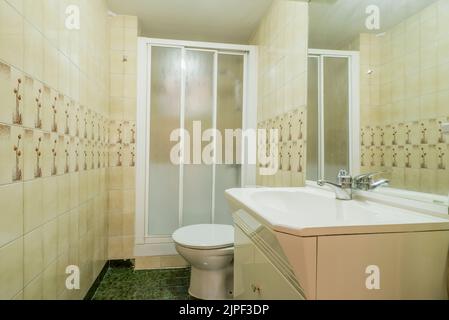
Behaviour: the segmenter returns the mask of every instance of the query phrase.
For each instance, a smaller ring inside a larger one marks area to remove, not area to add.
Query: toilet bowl
[[[173,234],[173,238],[177,251],[185,260],[191,264],[191,275],[189,293],[193,297],[204,300],[224,300],[233,298],[233,272],[234,250],[234,227],[226,225],[194,225],[179,229]]]

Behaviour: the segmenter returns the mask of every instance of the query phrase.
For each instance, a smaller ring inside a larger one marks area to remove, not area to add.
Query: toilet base
[[[192,297],[203,300],[226,300],[233,299],[233,264],[226,267],[227,268],[216,270],[204,270],[193,267],[191,267],[191,277],[189,293]]]

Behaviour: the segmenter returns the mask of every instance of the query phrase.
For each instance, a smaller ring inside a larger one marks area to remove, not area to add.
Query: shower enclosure
[[[312,181],[322,180],[335,181],[340,169],[345,169],[353,175],[360,173],[359,120],[359,56],[357,52],[347,51],[323,50],[310,49],[308,61],[308,107],[307,180]]]
[[[171,235],[179,227],[196,224],[233,224],[224,196],[226,189],[254,183],[254,172],[244,164],[221,164],[221,158],[225,159],[225,130],[256,128],[255,111],[251,112],[255,94],[249,85],[253,70],[255,49],[251,46],[230,45],[142,38],[139,45],[139,61],[138,143],[137,160],[136,255],[165,255],[175,253]],[[210,129],[216,129],[219,133],[205,132]],[[173,153],[178,157],[178,163],[173,161]],[[234,152],[237,144],[234,140]]]

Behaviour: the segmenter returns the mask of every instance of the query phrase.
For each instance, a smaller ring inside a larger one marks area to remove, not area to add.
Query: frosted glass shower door
[[[148,194],[148,235],[156,241],[171,241],[171,234],[180,227],[189,225],[217,223],[224,224],[232,224],[232,219],[224,195],[227,188],[241,187],[241,166],[238,157],[241,146],[235,139],[232,151],[234,155],[233,164],[224,163],[226,154],[225,143],[226,130],[237,130],[240,135],[243,124],[245,54],[198,48],[155,45],[150,47],[151,72],[150,87],[150,112]],[[182,164],[172,163],[170,156],[174,147],[179,147],[180,141],[170,141],[171,134],[176,130],[184,131],[183,160]],[[213,129],[220,132],[209,136],[205,133]],[[222,152],[217,151],[220,136],[222,143]],[[212,157],[206,158],[208,151]]]
[[[319,104],[320,100],[319,95],[319,57],[308,57],[308,84],[307,123],[309,124],[307,127],[307,180],[312,181],[317,181],[321,178],[320,175],[319,168],[320,164],[319,159]]]
[[[195,224],[207,224],[212,222],[211,212],[212,208],[213,166],[202,163],[201,153],[208,142],[196,141],[202,138],[194,136],[193,125],[194,121],[201,125],[202,131],[213,128],[214,98],[215,93],[214,78],[215,53],[211,51],[190,50],[186,50],[185,57],[186,80],[185,99],[185,129],[190,133],[191,143],[191,149],[190,164],[184,164],[183,169],[183,203],[182,224],[183,226]]]
[[[351,161],[351,141],[355,139],[351,134],[350,124],[351,114],[351,97],[353,88],[351,86],[351,59],[343,54],[314,54],[309,57],[308,88],[308,121],[307,180],[314,181],[320,180],[335,181],[339,170],[344,169],[349,172],[354,171],[354,165]]]
[[[333,181],[337,176],[340,169],[344,169],[349,172],[350,171],[349,154],[349,63],[348,58],[334,57],[324,57],[323,66],[323,113],[322,117],[323,121],[324,157],[324,179],[328,181]]]
[[[179,225],[179,193],[180,189],[179,172],[180,168],[171,162],[170,157],[171,145],[169,139],[171,132],[180,127],[182,72],[182,48],[152,46],[151,51],[151,87],[150,136],[149,181],[148,198],[149,214],[148,218],[149,232],[152,236],[163,236],[171,234]]]
[[[244,55],[218,54],[218,82],[217,113],[217,128],[221,133],[224,139],[225,135],[225,129],[242,129],[243,116],[244,68]],[[221,224],[232,224],[232,220],[227,202],[224,196],[225,190],[241,186],[241,165],[238,164],[237,154],[237,144],[234,143],[233,153],[234,155],[234,164],[225,164],[225,142],[223,141],[222,155],[223,163],[216,166],[215,181],[215,190],[214,223]]]

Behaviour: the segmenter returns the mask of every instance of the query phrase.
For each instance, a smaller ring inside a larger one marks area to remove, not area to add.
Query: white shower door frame
[[[218,54],[239,54],[244,56],[244,85],[242,119],[242,130],[257,129],[257,46],[202,42],[139,37],[138,42],[138,64],[137,109],[136,129],[137,133],[136,156],[136,206],[135,229],[135,239],[134,256],[160,256],[177,254],[171,236],[152,236],[148,234],[148,225],[149,207],[148,203],[150,150],[150,137],[151,57],[151,46],[179,48],[183,50],[198,50],[215,52],[215,61]],[[256,181],[256,166],[244,163],[241,167],[242,186],[255,185]],[[180,119],[184,119],[184,94],[185,84],[182,80],[181,107]],[[181,164],[180,169],[180,176],[182,179],[183,169]],[[215,100],[214,111],[214,119],[217,107]],[[246,154],[246,150],[242,150],[242,154]],[[179,192],[182,198],[182,188]],[[180,222],[182,217],[180,209]],[[216,73],[213,78],[217,79]],[[180,180],[180,189],[182,185]]]
[[[330,50],[318,49],[309,49],[308,53],[310,57],[318,58],[319,74],[319,81],[318,86],[319,90],[318,103],[318,115],[319,119],[318,130],[319,152],[318,158],[319,180],[324,178],[324,160],[325,148],[323,140],[324,138],[324,104],[324,67],[324,58],[344,58],[348,60],[349,108],[349,117],[348,121],[349,125],[349,162],[350,174],[354,175],[358,175],[361,169],[360,152],[360,61],[359,52],[355,51]],[[316,185],[316,182],[308,181],[308,184]]]

